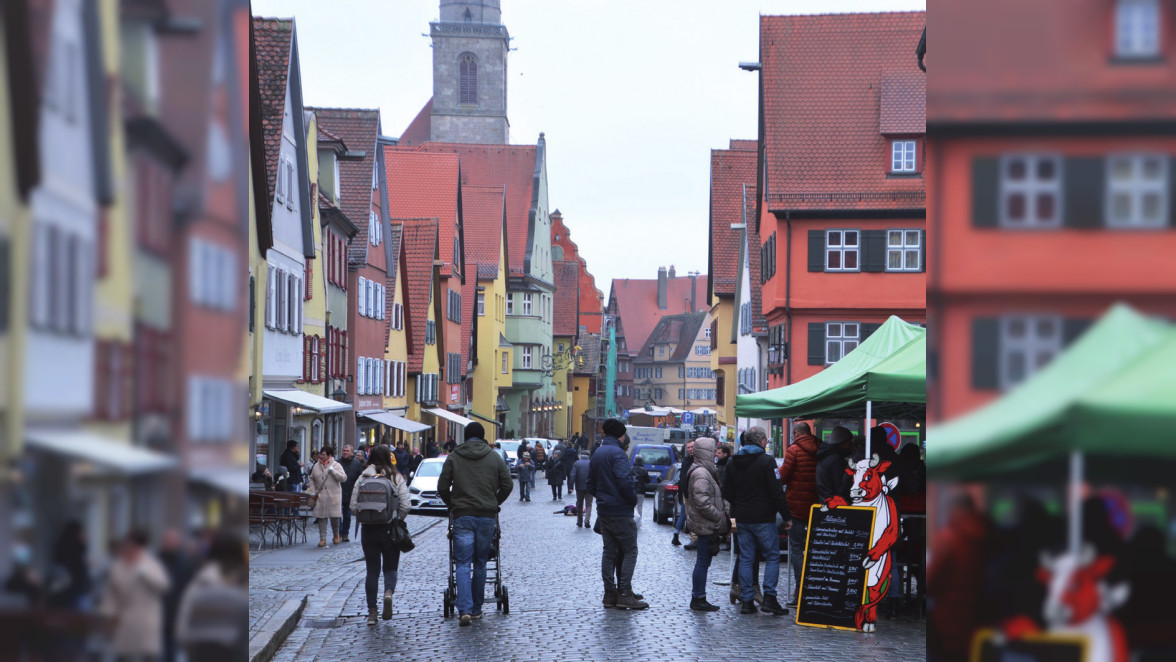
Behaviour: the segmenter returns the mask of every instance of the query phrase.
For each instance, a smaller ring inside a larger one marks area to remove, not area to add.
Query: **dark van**
[[[666,477],[670,469],[678,460],[678,454],[673,446],[668,444],[646,445],[641,444],[634,447],[630,457],[632,462],[633,458],[641,456],[650,479],[645,491],[651,495]]]

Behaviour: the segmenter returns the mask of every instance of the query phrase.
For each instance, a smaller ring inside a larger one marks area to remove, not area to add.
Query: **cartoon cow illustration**
[[[1045,631],[1051,634],[1079,635],[1085,637],[1089,643],[1087,660],[1091,662],[1128,662],[1129,656],[1125,634],[1121,623],[1110,613],[1126,602],[1129,596],[1129,586],[1125,581],[1112,586],[1104,580],[1116,561],[1109,555],[1096,556],[1094,547],[1086,542],[1077,554],[1068,552],[1055,556],[1042,552],[1036,579],[1048,587],[1047,596],[1043,606],[1043,614],[1046,625]],[[1014,639],[1041,631],[1035,620],[1022,615],[1008,620],[1001,629],[1005,639]]]
[[[898,477],[883,482],[883,474],[890,467],[890,462],[881,462],[878,455],[874,454],[871,459],[857,462],[847,458],[848,467],[845,472],[855,478],[850,493],[853,506],[868,506],[874,508],[873,536],[862,564],[868,570],[866,584],[868,600],[855,611],[855,626],[863,632],[875,632],[876,614],[877,605],[887,593],[891,577],[892,561],[889,551],[898,538],[899,526],[897,506],[888,493],[897,486]],[[827,500],[822,507],[824,511],[848,504],[838,495]]]

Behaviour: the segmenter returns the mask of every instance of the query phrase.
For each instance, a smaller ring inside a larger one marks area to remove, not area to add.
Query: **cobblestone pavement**
[[[257,592],[259,609],[306,591],[311,596],[301,622],[274,657],[279,662],[395,655],[397,659],[578,660],[652,659],[725,660],[737,658],[814,661],[889,661],[925,658],[925,622],[911,619],[880,620],[875,635],[795,625],[793,616],[741,615],[728,599],[728,587],[713,584],[728,577],[731,553],[722,551],[712,562],[708,598],[722,609],[711,614],[688,610],[694,553],[670,545],[671,528],[652,523],[652,499],[646,500],[634,586],[651,608],[633,612],[602,609],[600,569],[601,538],[589,529],[576,528],[575,519],[552,513],[575,498],[552,501],[548,490],[535,489],[532,502],[519,503],[516,489],[501,513],[503,581],[510,594],[510,615],[494,611],[492,574],[487,584],[486,617],[465,628],[442,616],[442,593],[447,583],[448,553],[445,520],[414,538],[417,548],[402,557],[392,620],[367,627],[360,547],[357,543],[317,551],[320,556],[295,567],[266,563],[264,552],[251,566],[251,595]],[[417,531],[435,517],[409,516],[410,530]],[[785,569],[781,567],[780,591],[784,595]]]

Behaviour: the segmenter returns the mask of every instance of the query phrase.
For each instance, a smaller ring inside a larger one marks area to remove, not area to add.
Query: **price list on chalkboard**
[[[856,609],[862,604],[865,593],[866,570],[862,563],[871,541],[875,510],[869,507],[841,507],[825,512],[815,505],[811,511],[797,615],[797,622],[801,624],[839,628],[856,629],[854,617]]]

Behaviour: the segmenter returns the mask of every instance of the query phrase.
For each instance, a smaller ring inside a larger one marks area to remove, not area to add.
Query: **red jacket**
[[[816,484],[817,452],[820,443],[814,436],[804,435],[795,440],[785,451],[784,462],[779,471],[779,477],[783,485],[787,486],[786,497],[790,512],[794,518],[808,520],[810,506],[818,503]]]

